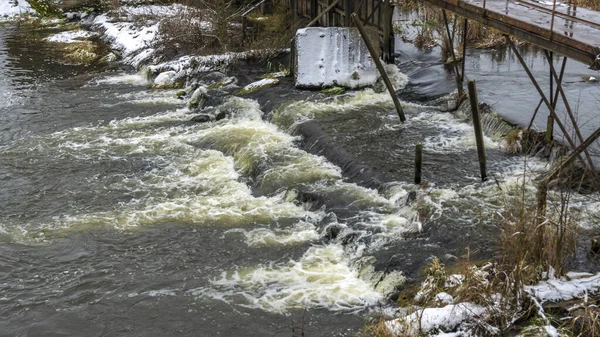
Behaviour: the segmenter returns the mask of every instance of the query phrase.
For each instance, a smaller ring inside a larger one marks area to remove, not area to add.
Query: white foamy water
[[[314,223],[301,221],[288,228],[278,228],[274,229],[268,228],[259,228],[248,230],[238,228],[227,231],[226,234],[230,235],[238,233],[244,236],[246,244],[249,246],[269,246],[296,245],[317,240],[322,236],[316,230]]]
[[[103,227],[129,231],[139,227],[174,223],[192,226],[207,226],[222,228],[225,240],[240,236],[249,247],[294,246],[315,242],[323,236],[315,225],[325,217],[325,210],[311,210],[311,205],[298,202],[296,188],[324,195],[328,198],[341,198],[353,209],[362,210],[353,221],[360,227],[358,231],[366,235],[372,230],[378,231],[381,244],[412,230],[413,211],[381,195],[376,191],[343,181],[340,169],[323,158],[300,150],[295,144],[297,138],[264,121],[257,101],[232,97],[217,108],[228,113],[229,118],[218,122],[199,124],[187,123],[191,116],[187,109],[176,109],[149,116],[132,117],[112,121],[103,125],[72,128],[14,145],[9,151],[28,151],[32,156],[49,153],[66,159],[90,162],[131,160],[138,158],[154,164],[150,169],[128,174],[119,173],[89,179],[90,188],[94,191],[119,191],[134,198],[107,207],[106,211],[62,214],[49,223],[3,226],[5,233],[21,237],[28,242],[45,242],[65,232],[82,231]],[[211,287],[196,291],[193,296],[205,296],[273,312],[285,312],[294,308],[313,307],[352,311],[375,305],[383,296],[370,282],[359,277],[359,271],[350,265],[351,260],[361,257],[366,248],[345,252],[341,245],[313,246],[301,258],[276,265],[225,271],[222,279],[214,281]],[[120,98],[132,104],[147,104],[140,97],[163,99],[173,94],[169,91],[151,91],[142,93],[124,94]],[[116,76],[100,79],[95,83],[111,83],[119,85],[139,85],[143,83],[138,76]],[[250,177],[267,195],[255,196],[247,182]],[[344,224],[333,221],[348,232],[352,231]]]
[[[373,306],[383,299],[383,295],[375,290],[372,285],[360,278],[358,272],[349,267],[349,261],[343,249],[339,245],[312,246],[298,261],[292,260],[283,264],[246,268],[226,273],[220,278],[212,281],[214,288],[195,289],[189,293],[195,296],[206,296],[248,307],[279,313],[285,313],[293,309],[318,308],[326,308],[333,311],[354,311]]]
[[[148,80],[143,74],[143,72],[132,74],[121,74],[109,76],[105,76],[92,81],[89,85],[108,84],[128,84],[140,86],[145,86],[151,83]]]

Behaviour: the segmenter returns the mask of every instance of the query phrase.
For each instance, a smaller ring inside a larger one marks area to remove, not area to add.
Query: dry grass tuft
[[[582,303],[571,308],[569,311],[572,318],[570,322],[570,329],[579,336],[594,337],[600,337],[600,309],[596,303]]]
[[[380,319],[373,323],[367,324],[364,328],[362,332],[362,336],[377,337],[393,337],[395,336],[391,333],[386,324],[386,320],[384,318],[380,318]]]
[[[181,0],[187,7],[183,9],[175,17],[161,19],[160,32],[162,37],[156,46],[167,58],[186,54],[203,55],[248,49],[278,50],[287,46],[295,30],[290,16],[289,3],[284,0],[274,0],[273,5],[273,12],[262,16],[257,9],[249,12],[257,1],[240,2],[235,0]]]

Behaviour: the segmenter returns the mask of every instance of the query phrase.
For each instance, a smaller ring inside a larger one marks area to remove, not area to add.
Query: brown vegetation
[[[404,3],[405,8],[411,8],[417,10],[419,19],[411,24],[417,28],[417,35],[412,42],[419,48],[429,49],[439,44],[442,50],[442,56],[445,60],[451,56],[447,34],[442,12],[440,8],[431,5],[425,2],[416,0]],[[466,37],[468,46],[472,48],[493,48],[507,44],[501,32],[470,20]],[[462,57],[462,40],[464,25],[463,17],[447,12],[447,17],[451,35],[458,52],[457,57]]]
[[[201,55],[246,49],[276,49],[285,47],[293,34],[287,0],[278,0],[273,2],[272,10],[265,14],[259,14],[260,7],[255,7],[256,1],[214,0],[183,0],[178,2],[186,5],[176,17],[161,20],[160,31],[162,38],[157,47],[167,56],[187,54]]]
[[[593,10],[600,11],[600,0],[576,0],[577,6],[587,8]]]

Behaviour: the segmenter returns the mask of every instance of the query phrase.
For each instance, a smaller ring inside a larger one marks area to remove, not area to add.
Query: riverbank
[[[240,286],[245,291],[260,284],[302,277],[296,274],[297,269],[315,272],[315,259],[361,286],[359,293],[351,293],[346,302],[326,297],[337,284],[327,290],[304,293],[305,300],[291,303],[292,307],[309,306],[325,298],[323,308],[361,307],[359,299],[366,296],[364,306],[373,308],[381,298],[375,292],[399,295],[395,288],[405,279],[422,280],[421,272],[432,256],[440,256],[450,266],[467,246],[477,246],[476,259],[490,259],[494,254],[496,213],[504,207],[502,200],[519,192],[522,185],[531,196],[534,177],[529,176],[530,169],[519,170],[523,165],[523,158],[506,156],[498,139],[486,138],[491,169],[498,174],[498,180],[479,185],[470,126],[447,112],[449,98],[419,96],[413,103],[403,102],[410,122],[402,126],[392,112],[389,97],[369,89],[332,96],[320,93],[295,90],[290,79],[279,78],[276,86],[240,96],[240,91],[266,73],[282,68],[238,62],[256,55],[228,53],[216,56],[182,56],[173,60],[161,60],[147,44],[156,38],[155,21],[141,27],[99,16],[84,22],[100,33],[122,57],[123,62],[139,69],[148,66],[139,80],[145,85],[169,89],[153,89],[180,99],[182,110],[171,120],[186,123],[195,115],[206,115],[205,123],[195,123],[194,132],[185,131],[176,150],[183,151],[186,139],[197,139],[192,143],[209,146],[232,158],[233,164],[221,163],[227,172],[240,172],[240,185],[250,186],[251,194],[237,200],[271,198],[285,192],[284,199],[307,208],[310,214],[326,210],[327,216],[302,229],[311,239],[329,245],[324,251],[319,244],[308,249],[311,254],[302,255],[302,249],[296,248],[294,267],[273,269],[267,265],[251,273],[251,279],[243,272],[236,276],[225,275],[213,284],[213,289],[197,289],[198,297],[219,297]],[[412,150],[417,143],[425,143],[425,175],[428,184],[416,187],[410,183],[412,174]],[[266,312],[289,310],[290,303],[274,292],[265,297],[259,296],[253,304]],[[453,331],[456,336],[471,334],[469,324],[482,319],[464,314],[464,319],[450,327],[424,326],[427,333],[436,334],[440,331]],[[243,236],[252,243],[261,234],[247,229],[227,234]],[[463,305],[469,312],[485,313],[476,303]],[[404,79],[398,87],[412,93],[417,89]],[[531,159],[536,172],[545,171],[544,162]],[[442,310],[449,315],[466,311],[455,306]],[[278,232],[277,236],[261,240],[283,240],[287,233]],[[593,277],[585,291],[597,289]],[[286,296],[294,294],[289,288],[280,287]],[[459,208],[464,203],[475,205],[473,209]],[[214,152],[208,159],[216,160],[222,158]],[[308,287],[320,287],[307,278]],[[168,15],[169,10],[159,9],[160,15]],[[120,226],[133,225],[121,219]],[[293,287],[302,288],[301,283],[292,283]],[[285,213],[274,203],[275,211]],[[447,296],[441,304],[448,305]],[[291,233],[289,239],[299,239]],[[422,311],[428,318],[430,311]],[[216,289],[222,293],[210,293]]]

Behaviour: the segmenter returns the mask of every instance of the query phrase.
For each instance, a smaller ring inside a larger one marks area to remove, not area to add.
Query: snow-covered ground
[[[51,42],[68,43],[76,43],[96,35],[95,33],[87,31],[81,30],[76,30],[74,31],[67,31],[56,34],[49,37],[44,40]]]
[[[526,287],[526,291],[528,292],[542,302],[550,302],[574,299],[584,299],[590,294],[596,293],[600,288],[600,273],[595,275],[584,273],[568,273],[567,278],[557,279],[553,279],[541,282],[537,285]]]
[[[427,336],[434,337],[467,337],[474,336],[468,327],[483,323],[493,308],[485,307],[469,302],[463,302],[456,304],[449,304],[442,307],[431,307],[418,309],[410,314],[386,322],[386,327],[395,336],[411,336],[423,333]],[[580,273],[570,272],[564,278],[545,280],[533,286],[525,286],[525,291],[539,304],[538,315],[544,315],[542,304],[549,302],[566,301],[579,299],[584,303],[588,302],[588,296],[598,293],[600,289],[600,274]],[[538,327],[536,336],[562,336],[554,326],[548,324]],[[452,275],[448,278],[459,279],[461,275]],[[449,303],[453,300],[445,300],[438,303]],[[445,296],[450,296],[445,293],[439,293]]]
[[[15,16],[27,13],[31,13],[34,12],[30,5],[24,0],[0,0],[0,21],[9,20]]]

